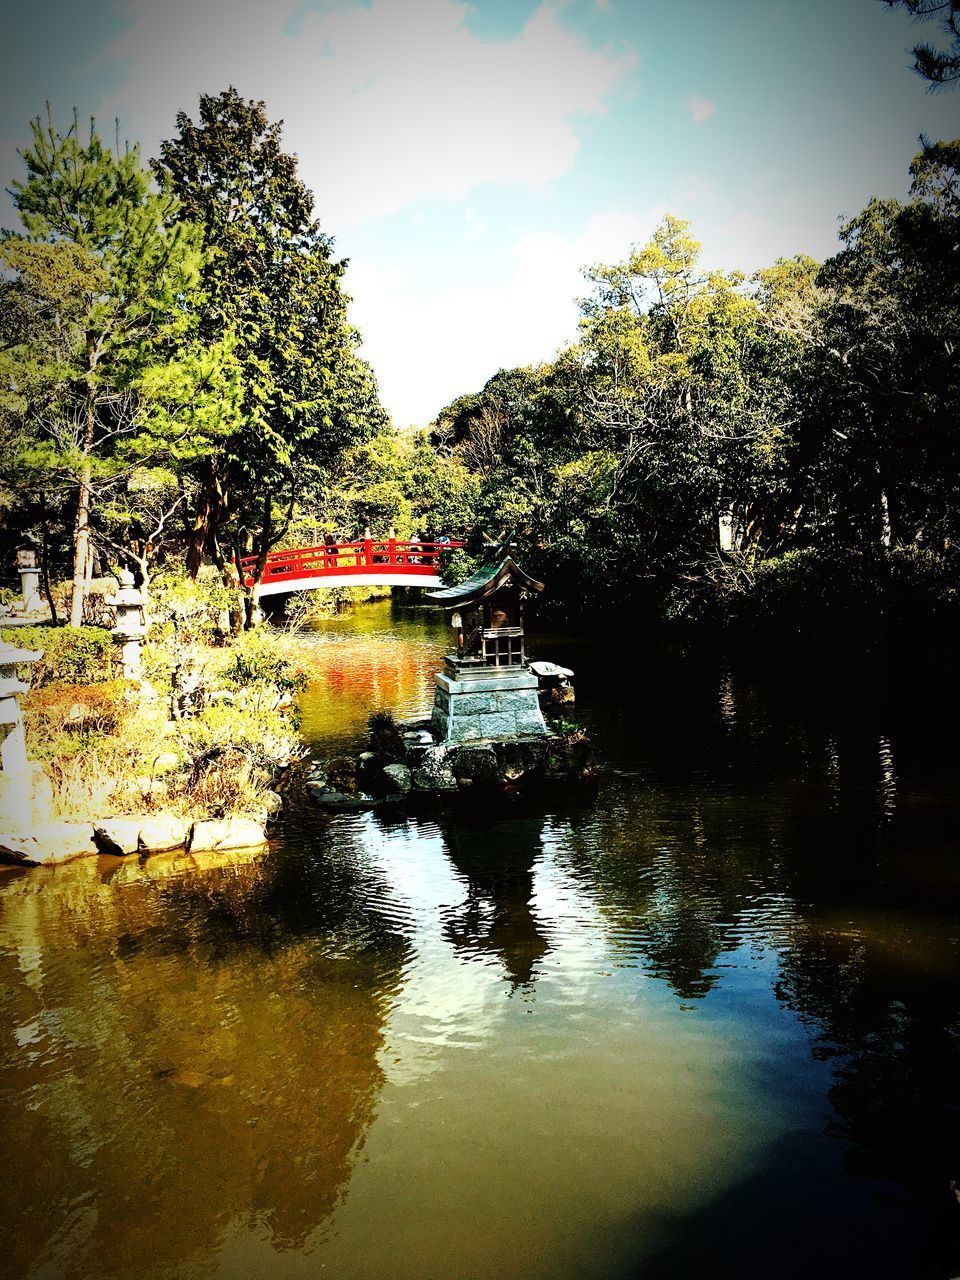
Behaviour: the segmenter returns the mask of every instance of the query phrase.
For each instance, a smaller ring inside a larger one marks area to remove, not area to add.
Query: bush
[[[116,650],[110,631],[96,627],[37,627],[2,628],[0,635],[5,642],[19,648],[43,652],[41,659],[31,665],[29,679],[33,688],[41,688],[56,681],[64,681],[76,684],[92,684],[111,680],[115,674]]]
[[[286,639],[265,631],[251,631],[237,637],[230,652],[230,659],[221,676],[227,684],[239,689],[262,688],[270,685],[285,692],[298,691],[306,685],[306,673],[292,660]]]
[[[90,685],[59,683],[31,690],[24,698],[24,713],[36,726],[39,731],[53,734],[61,730],[74,732],[95,731],[101,734],[115,733],[131,708],[127,699],[127,685],[122,679]]]
[[[242,705],[223,702],[211,703],[196,715],[178,725],[179,736],[189,757],[195,762],[212,753],[229,751],[241,753],[254,765],[268,770],[287,763],[298,754],[300,746],[295,717],[287,708],[277,705],[276,697],[264,694],[247,699]]]
[[[392,761],[402,761],[405,755],[403,738],[400,727],[389,710],[378,710],[369,719],[370,742],[372,750]]]
[[[955,557],[912,545],[893,549],[889,558],[890,586],[889,612],[896,621],[906,623],[929,620],[955,614],[960,606],[960,561]]]
[[[149,610],[158,632],[156,639],[161,640],[175,638],[182,643],[210,643],[223,638],[223,613],[238,607],[239,593],[237,589],[226,586],[215,569],[207,565],[195,581],[178,574],[167,573],[156,576],[151,583]]]

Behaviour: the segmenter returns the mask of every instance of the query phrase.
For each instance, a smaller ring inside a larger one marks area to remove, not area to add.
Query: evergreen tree
[[[281,124],[269,122],[263,102],[245,101],[231,88],[216,96],[202,95],[197,123],[181,112],[177,118],[178,136],[163,143],[154,168],[163,190],[179,198],[182,215],[201,229],[205,254],[198,305],[200,331],[213,343],[232,333],[242,380],[242,411],[237,429],[200,470],[200,497],[194,516],[187,568],[195,575],[206,553],[224,568],[229,537],[236,558],[253,536],[259,559],[250,606],[252,617],[267,553],[287,529],[302,481],[313,469],[329,464],[344,446],[366,436],[385,422],[371,371],[357,354],[358,336],[346,320],[347,299],[340,286],[346,263],[332,257],[332,242],[314,218],[312,195],[297,175],[297,159],[281,149]],[[274,500],[282,494],[287,516],[278,519]]]
[[[196,282],[200,258],[198,233],[178,217],[173,199],[156,192],[135,148],[114,151],[105,146],[92,121],[86,141],[81,139],[76,119],[64,134],[37,118],[32,125],[32,144],[23,154],[28,176],[13,184],[12,196],[25,230],[8,235],[2,246],[3,263],[14,273],[3,315],[8,420],[17,423],[20,460],[39,486],[70,484],[73,494],[71,624],[79,625],[92,564],[91,520],[98,494],[117,483],[137,462],[190,453],[204,435],[219,429],[231,410],[222,347],[208,354],[189,350],[190,318],[183,304]]]
[[[946,43],[942,49],[923,41],[914,46],[914,71],[928,81],[931,89],[956,86],[960,81],[960,0],[883,0],[889,9],[904,9],[916,20],[935,19],[940,27],[942,36]]]

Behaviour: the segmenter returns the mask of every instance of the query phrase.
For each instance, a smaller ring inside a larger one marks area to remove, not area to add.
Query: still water
[[[92,861],[0,877],[0,1138],[4,1169],[0,1272],[5,1277],[335,1277],[347,1280],[747,1277],[903,1277],[944,1274],[952,1203],[946,1180],[960,1173],[960,783],[956,686],[905,657],[826,675],[793,658],[764,673],[714,653],[540,636],[533,648],[578,670],[579,715],[591,729],[604,770],[594,787],[399,814],[326,816],[292,801],[270,850],[238,857]],[[371,709],[424,712],[448,633],[431,615],[383,604],[330,623],[302,643],[313,678],[304,702],[304,730],[318,755],[355,750]]]

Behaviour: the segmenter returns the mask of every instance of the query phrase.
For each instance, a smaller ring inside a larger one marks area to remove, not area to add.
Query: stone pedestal
[[[30,686],[17,678],[17,665],[31,663],[42,657],[42,652],[21,650],[0,642],[0,824],[7,830],[26,830],[49,809],[49,784],[38,765],[30,763],[27,758],[23,721],[18,702],[19,695],[27,691]]]
[[[41,594],[40,573],[40,568],[19,568],[22,600],[22,610],[26,615],[43,611],[47,607]]]
[[[448,656],[445,672],[435,674],[436,690],[431,727],[437,742],[455,744],[488,740],[512,739],[520,737],[545,736],[549,734],[538,702],[538,679],[522,667],[493,667],[463,662]]]

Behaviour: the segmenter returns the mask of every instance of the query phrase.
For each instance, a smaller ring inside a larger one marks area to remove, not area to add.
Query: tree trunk
[[[253,581],[249,588],[245,588],[247,609],[246,616],[246,629],[253,629],[262,621],[263,617],[259,604],[260,590],[269,552],[273,539],[273,496],[268,492],[264,498],[263,519],[258,544],[258,554],[253,576]]]
[[[200,501],[190,533],[186,565],[188,574],[192,579],[196,578],[203,563],[204,557],[216,542],[220,526],[223,521],[228,504],[222,483],[218,475],[216,461],[211,461],[205,465],[201,481]]]
[[[88,588],[88,572],[91,548],[90,529],[92,462],[95,428],[93,377],[97,361],[95,338],[89,331],[86,338],[86,363],[85,410],[83,438],[83,461],[78,484],[77,507],[74,529],[73,581],[71,600],[70,625],[76,627],[82,624],[84,602]]]
[[[892,543],[892,531],[889,502],[886,490],[881,488],[880,495],[880,508],[881,542],[886,552],[889,551]]]
[[[55,602],[52,592],[49,573],[49,535],[48,518],[45,495],[41,495],[40,503],[41,509],[41,580],[44,592],[51,613],[51,624],[56,627],[60,624]]]
[[[73,541],[74,546],[70,625],[76,627],[82,626],[84,601],[86,596],[88,580],[87,576],[90,558],[90,518],[92,465],[88,455],[84,460],[79,481]]]
[[[211,527],[212,506],[209,487],[205,484],[202,490],[199,509],[194,519],[188,546],[186,565],[188,576],[195,581],[202,565]]]

